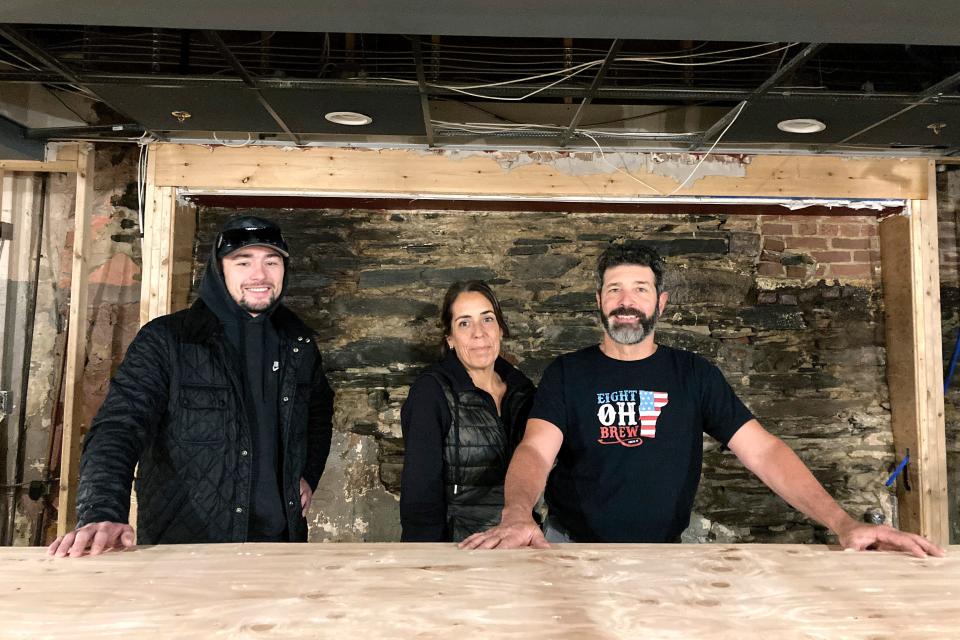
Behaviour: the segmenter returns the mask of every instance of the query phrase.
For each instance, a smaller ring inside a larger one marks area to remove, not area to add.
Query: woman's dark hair
[[[445,357],[450,351],[447,339],[452,331],[453,312],[452,306],[459,295],[465,293],[474,292],[482,294],[491,304],[496,318],[501,330],[503,337],[510,337],[509,330],[504,318],[499,301],[489,286],[485,282],[478,280],[456,281],[449,287],[444,296],[441,311],[440,323],[443,334],[441,341],[441,355]]]

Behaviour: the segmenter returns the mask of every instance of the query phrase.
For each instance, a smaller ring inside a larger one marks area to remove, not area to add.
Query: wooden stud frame
[[[882,274],[886,319],[887,374],[892,413],[894,443],[898,462],[909,454],[909,462],[897,483],[900,528],[924,535],[941,544],[949,543],[949,528],[944,411],[937,207],[934,162],[929,160],[928,173],[929,186],[927,199],[910,201],[907,215],[891,216],[880,223]]]
[[[61,460],[61,474],[59,496],[58,535],[63,535],[76,526],[76,493],[79,474],[79,462],[83,423],[82,406],[82,380],[87,350],[87,321],[89,235],[93,195],[94,165],[94,147],[89,144],[81,144],[75,167],[77,177],[76,192],[74,244],[72,253],[71,292],[69,312],[69,328],[65,376],[64,417]]]
[[[504,164],[505,153],[250,146],[239,148],[154,143],[149,154],[144,237],[141,324],[183,305],[176,283],[190,266],[195,214],[176,199],[179,191],[272,193],[276,195],[401,196],[454,199],[468,198],[637,201],[674,192],[680,180],[657,164],[668,161],[692,171],[701,156],[647,157],[628,173],[571,152],[515,153],[514,161]],[[881,258],[887,314],[888,372],[897,456],[910,447],[912,492],[899,491],[900,526],[943,543],[947,542],[947,516],[935,185],[932,161],[922,158],[855,158],[775,155],[718,157],[729,170],[715,164],[675,194],[679,197],[703,197],[907,200],[909,215],[891,217],[881,224]],[[83,363],[85,328],[85,247],[93,153],[82,150],[77,157],[78,207],[72,290],[71,305],[67,392],[69,429],[65,423],[60,532],[72,525],[71,513],[75,502],[76,451],[78,447],[78,379]],[[67,157],[40,170],[64,170],[72,158]],[[28,169],[5,162],[0,171]]]

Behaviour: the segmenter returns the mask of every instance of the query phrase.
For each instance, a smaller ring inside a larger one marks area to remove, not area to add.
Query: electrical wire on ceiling
[[[137,182],[138,212],[138,218],[140,233],[140,237],[144,238],[145,208],[145,202],[149,145],[155,139],[146,132],[136,141],[139,146]]]
[[[569,128],[565,125],[560,125],[528,123],[459,123],[440,120],[431,120],[432,125],[438,129],[478,134],[491,134],[520,133],[524,131],[543,130],[559,133]],[[589,134],[599,137],[615,137],[640,140],[654,138],[661,139],[666,137],[681,138],[689,138],[703,133],[702,131],[680,132],[669,133],[665,132],[613,131],[585,128],[576,128],[573,133],[580,134]]]
[[[600,154],[601,160],[616,170],[626,175],[635,181],[639,183],[654,193],[659,196],[664,195],[658,189],[650,185],[644,181],[638,178],[624,168],[622,168],[614,164],[607,160],[604,150],[597,140],[590,133],[583,133],[581,134],[590,139],[596,146]]]
[[[735,115],[727,125],[721,132],[711,146],[703,155],[698,163],[684,181],[675,189],[667,195],[672,196],[685,187],[687,183],[691,180],[709,155],[713,152],[716,147],[737,120],[747,105],[747,101],[742,101]]]
[[[655,138],[673,137],[680,139],[692,137],[704,132],[669,133],[647,132],[614,132],[583,128],[574,129],[574,133],[590,140],[597,147],[602,161],[617,171],[626,175],[660,197],[670,197],[682,190],[693,178],[706,160],[714,151],[726,134],[737,121],[748,103],[742,102],[732,118],[686,177],[674,190],[666,194],[619,166],[609,161],[603,148],[595,137],[604,136],[641,140]],[[474,134],[519,133],[526,131],[543,131],[560,132],[565,131],[567,127],[556,125],[546,125],[527,123],[457,123],[435,120],[431,124],[440,129],[456,130]]]
[[[561,69],[497,82],[458,86],[427,83],[431,87],[437,88],[481,99],[516,102],[528,99],[603,63],[603,57]],[[799,44],[791,43],[757,54],[717,60],[680,62],[676,60],[702,57],[772,46],[779,44],[771,42],[729,49],[717,52],[694,53],[678,55],[637,57],[628,56],[615,58],[614,63],[649,63],[681,67],[697,67],[727,64],[768,56],[786,50]],[[493,96],[474,93],[471,90],[502,87],[515,84],[532,82],[560,75],[559,79],[545,85],[518,97]],[[414,85],[417,81],[401,78],[380,77],[372,79]]]
[[[252,134],[248,132],[246,135],[247,139],[246,141],[238,144],[231,144],[227,142],[222,141],[218,138],[217,134],[214,130],[213,132],[211,132],[213,140],[217,143],[225,147],[234,148],[240,148],[245,147],[251,145],[254,141]]]

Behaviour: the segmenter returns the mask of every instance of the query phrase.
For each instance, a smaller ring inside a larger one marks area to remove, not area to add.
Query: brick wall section
[[[763,240],[757,271],[759,276],[780,280],[790,280],[800,284],[807,284],[822,279],[829,281],[879,283],[879,252],[878,219],[873,215],[854,216],[764,215],[760,217],[760,230]]]

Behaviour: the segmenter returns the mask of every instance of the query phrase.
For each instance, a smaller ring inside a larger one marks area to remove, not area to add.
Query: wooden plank
[[[151,149],[156,161],[156,185],[200,189],[233,189],[348,194],[518,198],[639,198],[670,194],[694,169],[700,156],[679,154],[616,154],[605,159],[588,152],[552,152],[526,153],[320,148],[293,149],[257,146],[238,148],[169,144],[157,144]],[[927,198],[926,159],[782,156],[710,156],[695,179],[676,195],[705,196],[820,198],[919,199]],[[609,162],[629,160],[631,175],[615,169]]]
[[[53,150],[52,157],[47,157],[47,161],[66,161],[76,163],[79,156],[79,143],[58,142],[56,143],[48,143],[48,150]]]
[[[33,172],[50,172],[73,173],[77,171],[77,163],[74,161],[55,161],[49,162],[18,160],[0,160],[0,169],[8,171]]]
[[[176,189],[172,187],[157,187],[154,178],[156,165],[152,161],[152,153],[148,163],[146,193],[147,203],[145,212],[144,235],[142,246],[143,263],[142,273],[140,317],[141,326],[153,318],[172,312],[172,285],[176,260],[174,255],[177,214],[178,209]]]
[[[246,638],[455,638],[684,639],[893,638],[909,640],[956,637],[960,618],[960,546],[951,547],[946,558],[917,559],[901,554],[878,552],[846,553],[819,545],[595,545],[558,545],[548,550],[464,552],[446,544],[260,544],[154,546],[85,560],[51,560],[42,549],[0,549],[0,612],[5,636],[23,638],[58,637],[102,639],[107,637]]]
[[[176,187],[157,186],[155,178],[156,165],[151,152],[147,171],[145,223],[142,251],[143,257],[140,317],[141,326],[154,318],[185,307],[189,290],[189,281],[192,270],[192,252],[196,226],[196,209],[192,204],[178,202]]]
[[[887,378],[891,402],[894,443],[898,462],[909,452],[910,458],[906,481],[901,478],[897,483],[899,526],[905,530],[920,533],[941,544],[949,541],[949,512],[948,508],[939,289],[939,258],[937,238],[937,213],[934,164],[929,161],[930,199],[911,201],[909,215],[888,217],[880,225],[882,277],[886,320]]]
[[[197,210],[193,204],[177,202],[175,209],[175,223],[171,248],[171,254],[172,262],[170,272],[170,312],[181,310],[188,306],[193,268],[193,255],[196,233],[196,220]]]
[[[7,329],[15,316],[15,310],[10,302],[13,293],[10,282],[15,269],[13,231],[13,218],[14,176],[0,168],[0,223],[4,237],[0,242],[0,389],[12,391],[11,368],[7,363],[12,359],[14,349],[12,332]],[[0,484],[13,484],[15,480],[13,470],[15,463],[15,451],[11,451],[11,428],[14,422],[13,410],[8,409],[9,414],[0,414]],[[13,494],[4,492],[0,498],[0,544],[7,543],[6,523],[9,517],[9,509],[15,509]]]
[[[85,144],[80,147],[77,163],[76,199],[69,313],[69,332],[66,361],[64,423],[63,428],[59,501],[58,535],[63,535],[76,526],[76,495],[79,472],[80,447],[85,426],[83,421],[82,380],[86,357],[87,335],[88,263],[90,222],[93,202],[94,152],[93,145]]]

